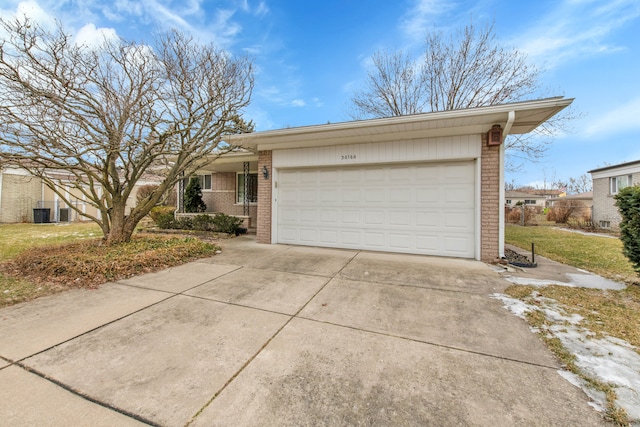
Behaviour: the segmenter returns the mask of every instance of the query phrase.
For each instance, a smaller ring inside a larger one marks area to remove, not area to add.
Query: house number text
[[[347,154],[345,155],[341,155],[341,160],[349,160],[356,159],[356,155],[354,154]]]

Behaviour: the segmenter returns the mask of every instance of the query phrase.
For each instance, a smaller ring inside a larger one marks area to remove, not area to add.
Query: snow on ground
[[[507,309],[519,317],[524,318],[527,312],[535,310],[542,310],[553,325],[546,331],[549,335],[560,339],[564,347],[576,356],[576,364],[583,372],[589,376],[614,385],[617,396],[616,404],[620,407],[625,409],[634,426],[640,426],[640,356],[630,344],[623,340],[607,336],[600,338],[596,338],[594,333],[580,326],[581,316],[574,314],[567,314],[554,300],[533,295],[537,305],[531,305],[503,294],[492,294],[493,298],[501,300]],[[605,398],[603,393],[592,390],[584,381],[570,372],[562,370],[559,374],[573,384],[583,389],[593,402],[592,406],[602,412],[605,407]]]

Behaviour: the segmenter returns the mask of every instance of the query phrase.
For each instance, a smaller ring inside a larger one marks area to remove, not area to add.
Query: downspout
[[[515,111],[510,111],[508,114],[508,118],[503,131],[503,138],[501,146],[500,144],[499,165],[499,202],[500,206],[499,213],[499,257],[504,258],[505,223],[505,171],[504,173],[505,165],[505,144],[504,142],[509,134],[515,119]]]

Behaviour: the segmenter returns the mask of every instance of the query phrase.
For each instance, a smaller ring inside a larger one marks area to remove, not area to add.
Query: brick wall
[[[622,219],[616,206],[614,196],[610,194],[610,177],[605,177],[601,178],[593,179],[593,216],[592,221],[596,226],[600,226],[602,221],[609,221],[611,228],[615,230],[619,229],[619,224]],[[640,173],[634,173],[632,176],[632,185],[640,185]]]
[[[257,232],[256,241],[259,243],[271,243],[271,223],[272,219],[271,215],[272,203],[272,179],[273,175],[272,166],[272,151],[259,151],[258,168],[258,199],[257,222]],[[264,179],[261,172],[265,165],[269,173],[269,179]]]
[[[42,194],[42,183],[40,179],[30,176],[15,174],[3,173],[0,206],[0,222],[5,223],[33,222],[33,208],[37,208],[37,202],[41,200]]]
[[[221,212],[229,215],[240,216],[244,216],[244,206],[242,203],[238,204],[236,200],[236,188],[237,172],[226,172],[222,173],[212,173],[212,190],[202,190],[202,196],[203,200],[207,206],[207,212]],[[249,227],[253,226],[257,217],[257,208],[256,204],[250,204],[249,213],[250,221]]]
[[[488,146],[485,140],[483,141],[481,155],[481,234],[481,252],[480,257],[482,261],[490,262],[499,257],[499,212],[502,208],[500,205],[499,195],[500,183],[500,146]]]

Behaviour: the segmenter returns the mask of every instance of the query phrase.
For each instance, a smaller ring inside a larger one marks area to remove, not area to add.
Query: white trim
[[[271,185],[272,186],[271,193],[271,244],[278,244],[277,221],[278,217],[277,213],[278,203],[278,190],[277,186],[278,180],[278,175],[279,169],[274,167],[272,163],[271,172],[271,178],[272,176]],[[272,159],[273,162],[273,156]]]
[[[481,156],[475,159],[475,208],[476,212],[475,219],[475,260],[481,260],[482,238],[482,207],[481,176],[482,178]]]
[[[389,141],[391,139],[403,140],[432,137],[465,135],[486,133],[495,124],[509,122],[509,114],[514,114],[510,134],[523,134],[529,132],[572,103],[573,99],[565,99],[557,97],[547,99],[457,110],[445,111],[367,120],[273,130],[251,133],[230,135],[226,137],[226,143],[254,150],[271,150],[291,148],[355,144]]]

